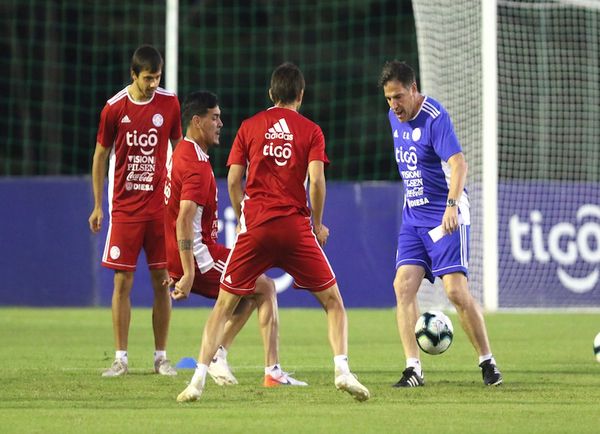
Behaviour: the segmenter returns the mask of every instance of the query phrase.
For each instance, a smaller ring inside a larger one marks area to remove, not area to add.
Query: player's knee
[[[274,297],[276,293],[276,290],[274,280],[263,274],[257,279],[256,284],[256,292]]]
[[[472,298],[470,294],[466,289],[458,287],[452,287],[446,289],[446,293],[448,298],[452,304],[458,308],[464,309],[468,307],[472,302]]]
[[[227,292],[228,291],[221,290],[218,296],[213,309],[213,313],[217,314],[221,316],[225,315],[228,319],[232,316],[241,298],[241,296]]]
[[[413,278],[402,275],[398,275],[394,280],[393,285],[396,297],[398,303],[402,303],[407,302],[413,300],[416,295],[419,286],[415,282]]]
[[[119,296],[129,296],[133,285],[133,273],[129,272],[121,271],[116,271],[114,278],[114,293]]]
[[[164,292],[168,290],[168,286],[167,284],[169,280],[169,276],[166,270],[162,269],[156,270],[151,270],[151,279],[153,288],[156,293],[160,293]]]
[[[327,290],[315,293],[320,302],[323,307],[327,312],[332,311],[338,311],[342,312],[346,310],[344,306],[344,301],[336,284]]]

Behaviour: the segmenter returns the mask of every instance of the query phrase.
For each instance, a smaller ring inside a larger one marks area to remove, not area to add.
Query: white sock
[[[126,350],[119,350],[115,352],[115,359],[119,359],[123,361],[123,362],[127,364],[128,362],[128,355]]]
[[[420,361],[418,358],[407,358],[406,362],[406,366],[407,368],[412,367],[417,374],[422,377],[422,369]]]
[[[482,355],[479,356],[479,364],[483,363],[484,361],[491,360],[491,363],[495,365],[496,363],[494,358],[493,357],[492,353],[488,354]]]
[[[214,357],[217,358],[226,359],[227,357],[228,351],[221,345],[220,345],[216,352]]]
[[[204,388],[208,366],[204,364],[197,363],[195,371],[193,376],[189,384],[192,385],[198,389],[202,389]]]
[[[271,375],[274,377],[278,377],[282,375],[282,371],[280,365],[278,364],[273,364],[275,365],[265,367],[264,372],[265,370],[265,375]]]
[[[336,355],[334,358],[334,362],[336,374],[346,374],[350,373],[350,372],[347,355]]]
[[[162,350],[163,351],[156,350],[154,353],[154,361],[156,361],[160,359],[166,359],[166,351]]]

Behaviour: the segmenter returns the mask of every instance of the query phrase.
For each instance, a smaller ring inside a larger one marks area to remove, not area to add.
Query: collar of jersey
[[[207,153],[203,151],[202,147],[196,142],[192,139],[186,136],[185,135],[184,140],[185,140],[192,143],[200,153],[208,159],[210,158],[208,154]]]
[[[156,91],[155,91],[150,99],[146,101],[135,101],[131,96],[128,90],[129,85],[125,88],[128,100],[134,104],[139,105],[144,105],[148,104],[153,101],[154,98],[156,94]]]
[[[419,115],[425,102],[426,102],[428,98],[425,94],[424,96],[423,94],[424,98],[419,108],[419,109],[413,118],[412,118],[408,121],[411,121],[417,118]]]

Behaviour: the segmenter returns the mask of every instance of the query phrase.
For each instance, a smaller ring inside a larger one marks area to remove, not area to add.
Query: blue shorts
[[[459,225],[459,229],[445,236],[434,242],[429,233],[432,228],[424,227],[416,227],[408,225],[402,225],[398,237],[398,246],[396,256],[396,270],[399,266],[410,264],[422,266],[425,270],[427,279],[433,283],[436,276],[440,276],[456,272],[461,272],[468,276],[469,243],[470,237],[470,225]]]

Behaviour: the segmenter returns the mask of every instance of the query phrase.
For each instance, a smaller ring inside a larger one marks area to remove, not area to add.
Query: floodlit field
[[[404,363],[392,310],[350,310],[350,365],[372,394],[371,400],[361,404],[334,389],[332,359],[326,338],[325,317],[320,310],[281,309],[281,360],[284,368],[311,385],[306,388],[264,389],[261,385],[263,369],[261,344],[255,318],[251,319],[230,352],[229,359],[241,385],[219,388],[209,379],[200,402],[179,405],[174,399],[191,377],[192,370],[180,370],[178,378],[166,378],[151,374],[153,345],[149,309],[133,309],[129,353],[130,374],[124,378],[102,379],[99,372],[111,363],[113,355],[110,309],[34,309],[4,308],[0,310],[0,331],[3,359],[1,371],[0,428],[1,433],[374,433],[404,432],[409,433],[600,433],[600,364],[594,361],[591,342],[600,328],[600,314],[497,314],[486,317],[493,347],[506,382],[499,388],[484,388],[475,355],[459,325],[456,315],[451,315],[456,333],[452,347],[440,356],[423,356],[426,386],[418,389],[400,390],[390,387],[400,376]],[[196,357],[207,310],[175,308],[173,315],[168,356],[175,362],[184,357]]]

